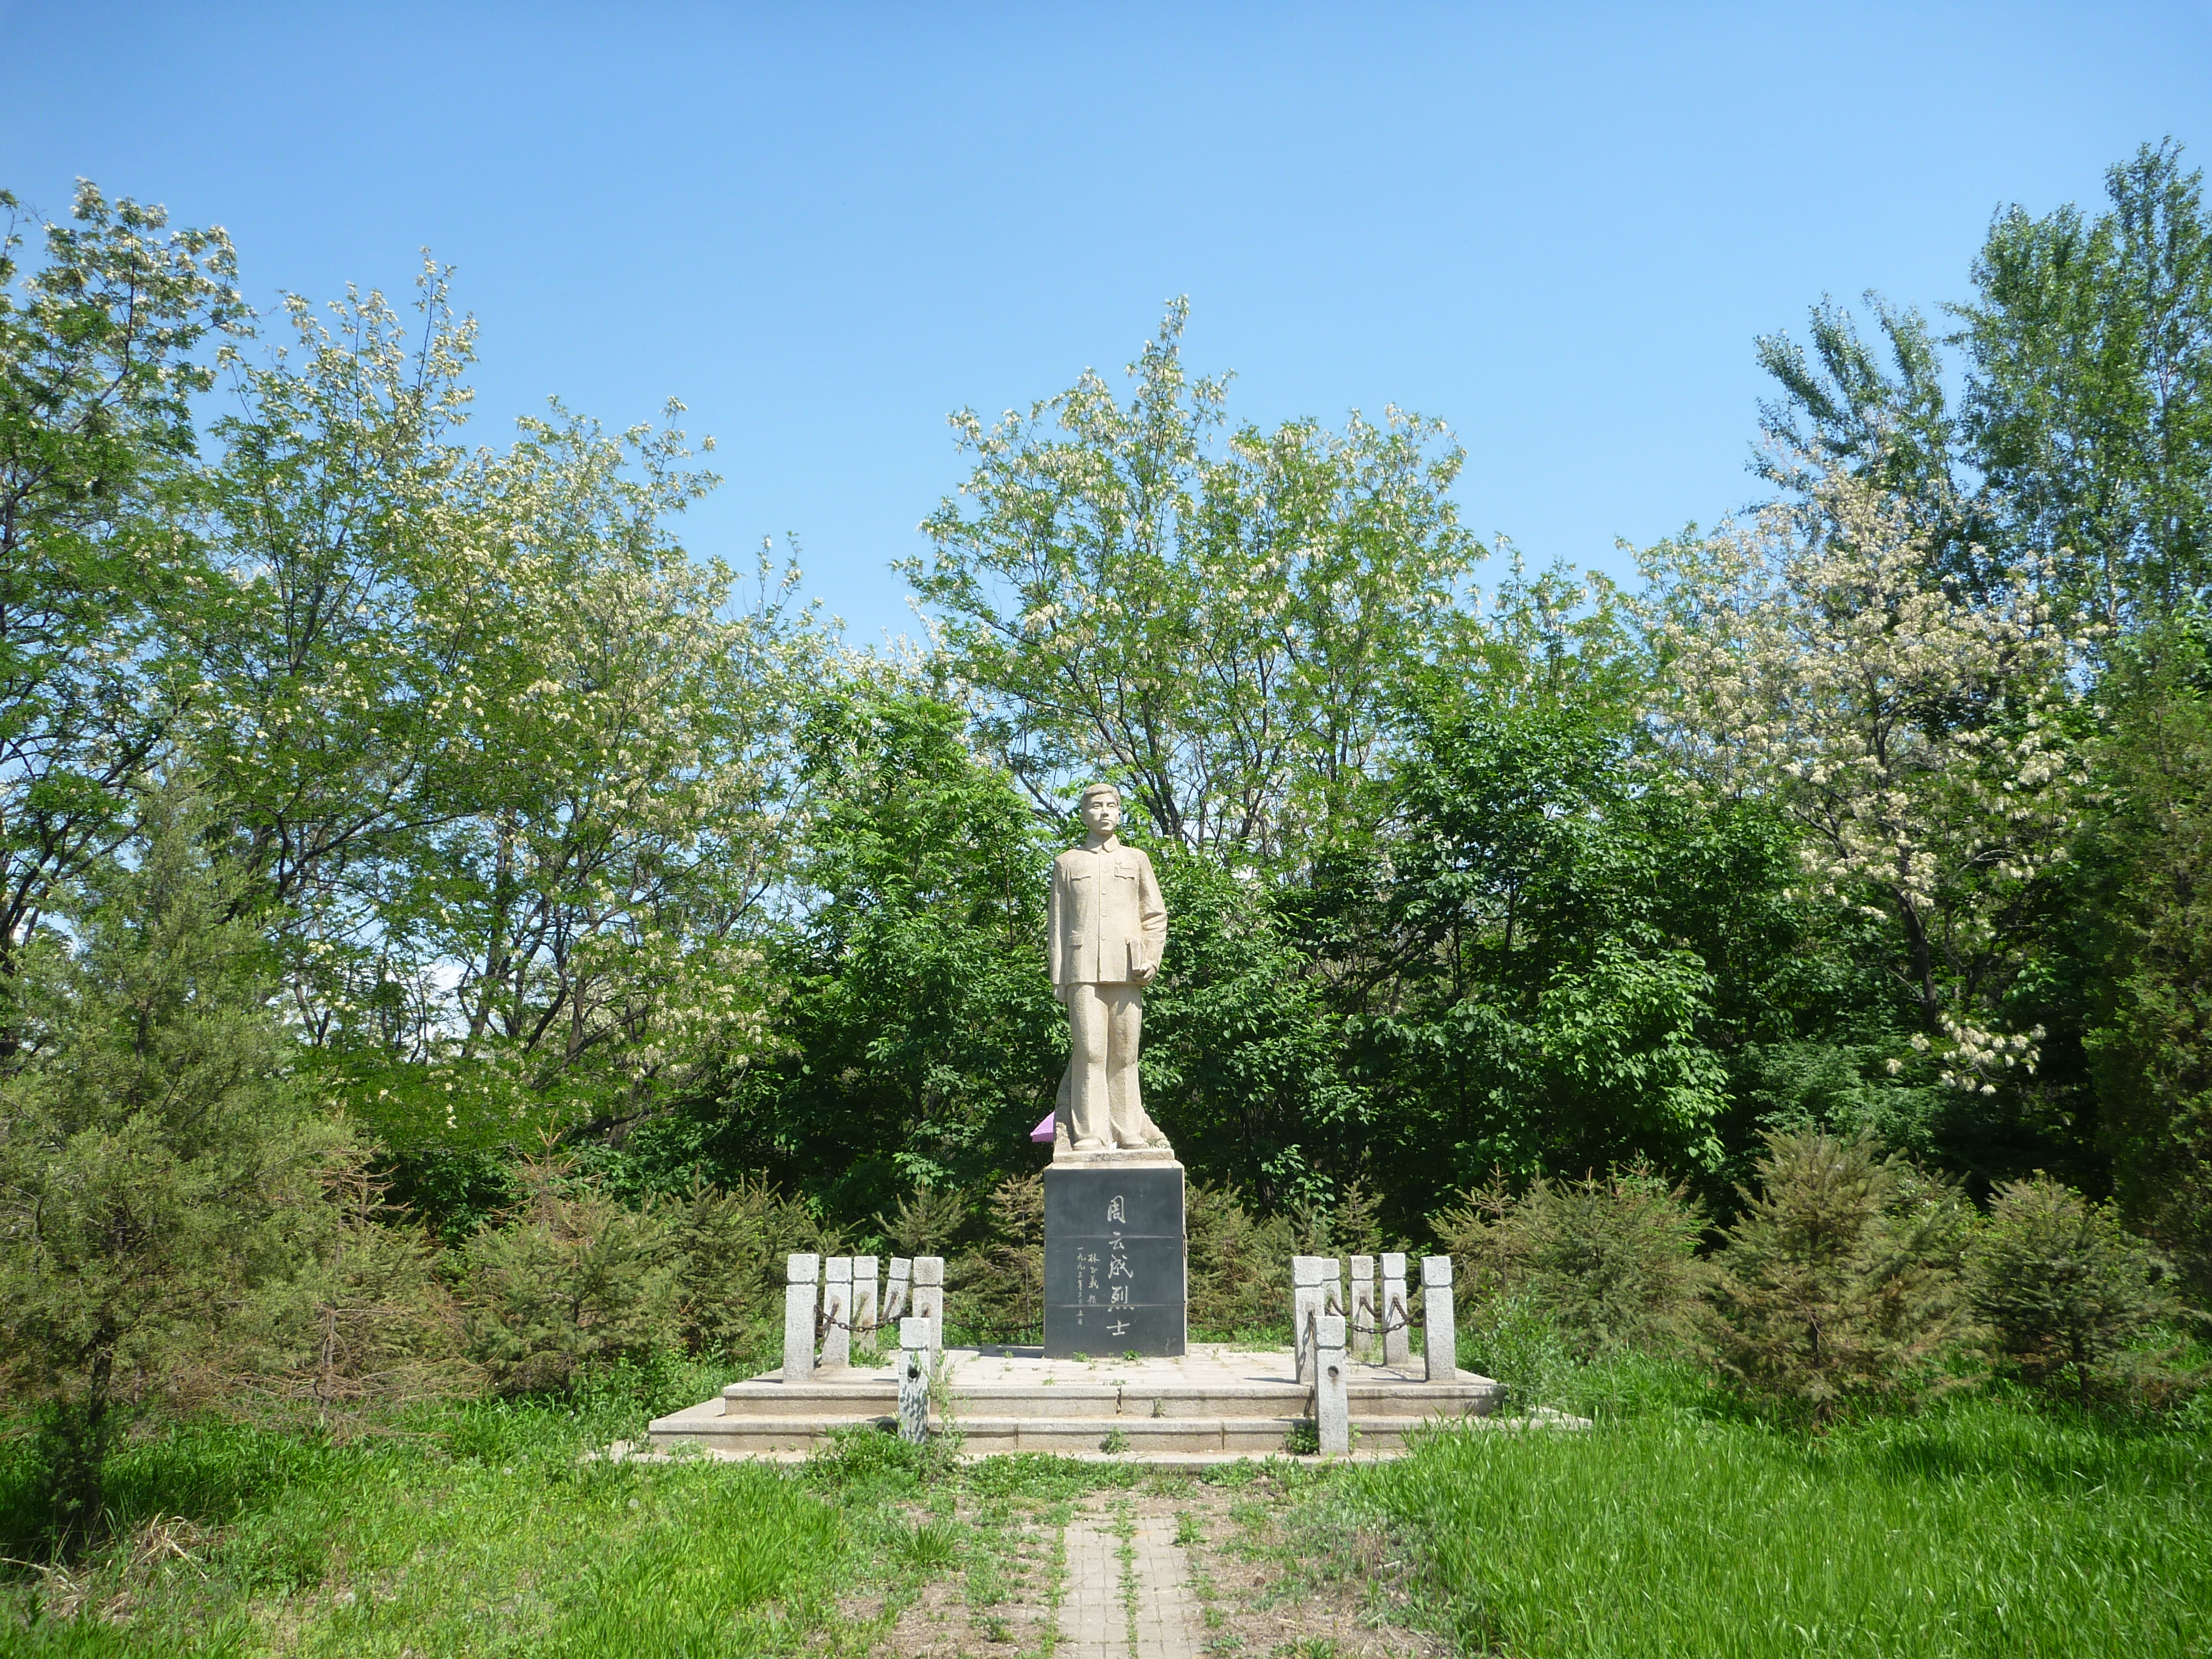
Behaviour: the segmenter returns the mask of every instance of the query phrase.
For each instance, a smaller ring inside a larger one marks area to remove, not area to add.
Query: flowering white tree
[[[758,1048],[772,988],[757,945],[764,901],[780,878],[791,714],[831,659],[831,642],[763,553],[757,603],[739,605],[735,572],[689,555],[672,533],[673,519],[712,485],[672,427],[608,433],[556,407],[503,451],[459,445],[474,329],[449,309],[444,270],[423,272],[416,328],[379,294],[351,295],[324,317],[290,301],[291,344],[263,365],[236,367],[240,412],[217,426],[226,453],[212,479],[212,535],[227,569],[201,608],[191,758],[236,827],[235,849],[271,904],[300,1025],[317,1042],[450,1066],[502,1092],[501,1076],[539,1091],[580,1085],[599,1110],[629,1109],[653,1077],[709,1048],[726,1058]]]
[[[2014,1066],[2034,1069],[2041,1030],[2007,1031],[1996,1009],[2020,961],[2006,929],[2038,879],[2063,858],[2087,784],[2086,768],[2068,733],[2076,647],[2054,620],[2036,570],[2014,568],[1972,597],[1937,571],[1930,545],[1901,502],[1864,479],[1832,467],[1819,471],[1805,503],[1778,505],[1710,538],[1666,542],[1642,556],[1653,596],[1642,602],[1644,624],[1659,665],[1654,726],[1696,770],[1723,788],[1771,793],[1807,831],[1802,854],[1812,890],[1894,925],[1900,936],[1899,969],[1929,1023],[1916,1046],[1939,1045],[1952,1085],[1993,1092],[1995,1077]]]

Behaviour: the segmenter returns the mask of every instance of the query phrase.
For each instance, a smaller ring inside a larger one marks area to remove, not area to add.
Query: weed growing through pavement
[[[1134,1655],[1138,1647],[1138,1593],[1133,1540],[1134,1525],[1128,1500],[1125,1498],[1115,1504],[1113,1531],[1119,1542],[1116,1553],[1121,1570],[1121,1598],[1124,1610],[1128,1651]]]

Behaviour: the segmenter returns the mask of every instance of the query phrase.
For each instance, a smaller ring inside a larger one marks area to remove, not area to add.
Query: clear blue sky
[[[408,284],[420,245],[459,267],[459,301],[483,322],[477,437],[491,441],[550,392],[616,425],[649,416],[672,394],[720,441],[724,487],[687,529],[693,548],[740,556],[763,532],[800,535],[809,581],[864,641],[908,625],[902,588],[886,564],[922,545],[915,525],[962,474],[943,416],[1024,404],[1132,357],[1171,294],[1190,295],[1192,366],[1237,371],[1231,412],[1261,422],[1395,404],[1450,420],[1470,452],[1461,496],[1472,528],[1510,533],[1529,556],[1620,570],[1614,538],[1646,541],[1743,502],[1759,380],[1753,337],[1870,287],[1926,307],[1966,295],[1969,263],[1993,208],[2098,200],[2104,167],[2169,132],[2212,163],[2212,3],[1940,6],[1160,7],[131,6],[0,2],[0,185],[58,213],[78,174],[234,234],[252,297]]]

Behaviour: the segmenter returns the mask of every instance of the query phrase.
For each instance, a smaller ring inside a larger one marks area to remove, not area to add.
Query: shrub
[[[904,1197],[890,1217],[878,1216],[876,1221],[899,1254],[910,1257],[946,1255],[971,1221],[969,1205],[959,1193],[923,1184]]]
[[[1442,1249],[1454,1258],[1463,1292],[1476,1301],[1494,1295],[1540,1310],[1576,1357],[1585,1361],[1625,1348],[1656,1353],[1680,1349],[1693,1339],[1697,1299],[1704,1275],[1694,1252],[1704,1227],[1703,1213],[1680,1187],[1671,1188],[1645,1164],[1573,1182],[1536,1181],[1518,1196],[1507,1192],[1501,1178],[1467,1194],[1460,1204],[1441,1213],[1434,1223]]]
[[[1041,1332],[1043,1315],[1043,1188],[1042,1173],[1009,1176],[994,1189],[987,1206],[986,1238],[947,1266],[959,1322],[985,1339],[1005,1341],[1032,1337]]]
[[[764,1182],[744,1182],[726,1191],[695,1179],[683,1197],[663,1201],[657,1212],[669,1235],[674,1334],[689,1354],[730,1358],[760,1344],[767,1327],[780,1316],[785,1255],[794,1251],[820,1252],[835,1243],[803,1201],[787,1197]]]
[[[628,1210],[590,1181],[575,1178],[564,1161],[548,1158],[526,1161],[519,1173],[526,1198],[498,1224],[480,1230],[466,1248],[468,1270],[464,1295],[469,1350],[502,1392],[517,1393],[567,1389],[586,1364],[627,1359],[642,1361],[676,1340],[674,1250],[668,1225],[652,1212]]]
[[[1224,1334],[1289,1326],[1291,1297],[1290,1259],[1295,1249],[1291,1224],[1282,1218],[1256,1218],[1226,1188],[1191,1182],[1186,1194],[1188,1321],[1193,1330]]]
[[[2001,1185],[1968,1255],[1973,1306],[1992,1328],[1996,1351],[2011,1370],[2033,1384],[2068,1382],[2087,1400],[2094,1380],[2132,1336],[2178,1309],[2148,1245],[2125,1231],[2111,1206],[2091,1203],[2069,1188],[2039,1172],[2033,1178]]]
[[[1509,1407],[1523,1411],[1540,1405],[1559,1406],[1566,1400],[1578,1364],[1565,1337],[1549,1310],[1529,1295],[1499,1292],[1478,1297],[1462,1317],[1458,1338],[1462,1363],[1506,1386]]]
[[[422,1229],[387,1200],[387,1187],[369,1175],[370,1152],[353,1147],[332,1158],[323,1178],[324,1205],[299,1206],[291,1218],[303,1245],[303,1260],[296,1273],[265,1293],[240,1346],[212,1368],[210,1394],[234,1406],[282,1402],[311,1408],[321,1422],[373,1405],[443,1396],[474,1388],[480,1380],[463,1358],[461,1315],[439,1271],[440,1251]]]
[[[1909,1393],[1943,1354],[1972,1334],[1959,1269],[1966,1226],[1964,1212],[1952,1189],[1918,1176],[1863,1134],[1849,1139],[1808,1133],[1770,1134],[1757,1168],[1761,1190],[1744,1193],[1744,1212],[1728,1233],[1710,1295],[1711,1351],[1724,1373],[1747,1391],[1826,1418],[1847,1398]]]

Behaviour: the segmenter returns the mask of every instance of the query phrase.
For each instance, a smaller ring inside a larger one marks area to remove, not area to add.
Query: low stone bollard
[[[809,1381],[814,1371],[818,1256],[811,1254],[792,1254],[788,1257],[782,1377],[787,1383]]]
[[[943,1350],[944,1285],[944,1258],[927,1255],[913,1260],[913,1314],[929,1322],[931,1329],[931,1346],[933,1352]]]
[[[1378,1358],[1376,1340],[1378,1333],[1375,1277],[1375,1257],[1356,1255],[1351,1257],[1350,1358],[1372,1364]]]
[[[892,1325],[909,1312],[911,1262],[908,1258],[891,1257],[889,1265],[889,1280],[880,1318],[883,1324]]]
[[[845,1368],[850,1365],[853,1259],[849,1256],[832,1256],[826,1260],[823,1297],[823,1337],[819,1362],[823,1368]]]
[[[853,1257],[853,1309],[852,1328],[860,1345],[872,1346],[876,1341],[879,1308],[878,1259],[872,1255]]]
[[[900,1437],[918,1444],[926,1439],[929,1389],[936,1351],[932,1346],[931,1322],[926,1317],[912,1316],[899,1321],[900,1339],[898,1414]]]
[[[1326,1288],[1324,1283],[1324,1259],[1315,1255],[1294,1255],[1292,1261],[1292,1319],[1296,1380],[1302,1384],[1312,1382],[1313,1322],[1326,1310]]]
[[[1407,1255],[1402,1253],[1385,1253],[1381,1256],[1382,1284],[1379,1311],[1382,1327],[1384,1365],[1397,1367],[1410,1365],[1410,1320],[1407,1287]]]
[[[1342,1314],[1323,1314],[1316,1317],[1314,1342],[1316,1415],[1319,1452],[1325,1454],[1347,1454],[1350,1449],[1346,1357],[1345,1352],[1346,1322]]]
[[[1424,1256],[1421,1265],[1425,1306],[1425,1344],[1427,1382],[1457,1382],[1456,1348],[1453,1298],[1453,1262],[1449,1256]]]

